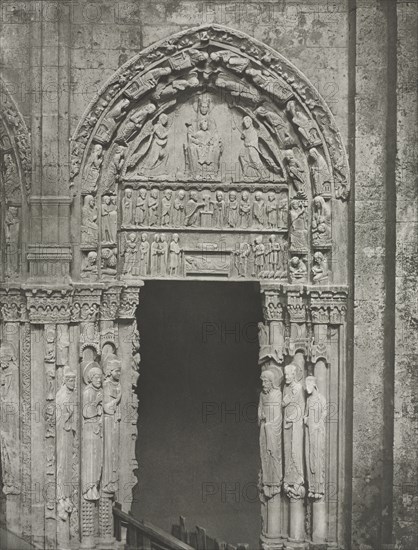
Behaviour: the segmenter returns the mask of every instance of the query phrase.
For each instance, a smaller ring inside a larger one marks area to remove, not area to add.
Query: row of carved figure
[[[211,253],[215,250],[200,249],[185,255],[178,233],[173,234],[171,238],[163,233],[154,234],[150,244],[150,235],[146,233],[139,234],[132,232],[125,235],[122,251],[123,260],[122,275],[135,277],[156,276],[178,277],[184,275],[185,266],[197,272],[206,271],[232,271],[228,267],[231,258],[237,277],[278,278],[286,278],[289,272],[291,282],[306,282],[308,273],[306,256],[294,255],[287,261],[288,249],[287,242],[274,234],[268,237],[266,242],[262,235],[257,236],[252,242],[242,242],[236,245],[235,250],[219,249],[216,259]],[[115,277],[117,273],[117,249],[105,247],[100,250],[100,271],[102,277]],[[327,256],[319,250],[313,254],[313,262],[311,273],[313,283],[327,282],[329,274]],[[96,279],[98,275],[98,252],[90,251],[85,255],[81,271],[81,279]],[[224,267],[220,269],[219,256]]]
[[[200,193],[194,189],[187,193],[184,189],[178,190],[174,197],[172,189],[166,189],[160,194],[158,189],[153,189],[148,193],[145,188],[140,188],[136,195],[131,188],[126,188],[122,201],[122,226],[157,226],[221,228],[275,228],[287,226],[287,198],[285,194],[279,198],[273,190],[265,194],[261,191],[256,191],[253,195],[245,189],[239,194],[234,189],[225,194],[222,190],[211,191],[207,190]]]
[[[126,188],[122,200],[122,223],[124,227],[145,226],[202,227],[270,229],[287,227],[287,198],[280,198],[272,191],[267,193],[267,197],[260,191],[256,191],[252,200],[249,192],[244,190],[239,198],[236,191],[229,191],[227,201],[223,192],[219,190],[214,192],[214,198],[209,191],[200,194],[195,190],[191,190],[186,201],[186,192],[181,188],[174,199],[172,189],[165,189],[160,201],[159,189],[152,189],[149,193],[143,188],[139,190],[135,199],[132,188]],[[308,252],[308,237],[307,200],[292,199],[290,203],[290,225],[289,229],[291,250],[295,252]],[[330,209],[327,203],[321,196],[314,197],[311,227],[313,246],[329,247],[331,243],[331,222]],[[114,245],[117,241],[117,205],[115,196],[104,195],[102,199],[101,210],[101,243]],[[82,245],[97,245],[99,238],[99,226],[97,222],[98,216],[95,199],[91,194],[84,197],[81,229]]]
[[[258,417],[260,430],[261,480],[262,499],[268,500],[283,489],[289,498],[302,499],[305,495],[305,485],[307,480],[308,497],[315,499],[323,499],[325,492],[325,423],[327,415],[327,405],[324,396],[319,392],[315,377],[309,375],[305,381],[305,388],[297,379],[299,365],[289,364],[284,369],[285,385],[282,393],[277,369],[265,370],[261,373],[262,389],[259,402]],[[305,470],[308,474],[305,481]]]

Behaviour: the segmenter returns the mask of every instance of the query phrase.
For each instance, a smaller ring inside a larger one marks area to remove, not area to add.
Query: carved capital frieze
[[[1,319],[5,322],[21,322],[27,320],[26,309],[26,299],[19,288],[2,288],[0,291],[0,305]]]
[[[74,292],[74,297],[71,309],[71,321],[78,322],[93,322],[98,319],[101,301],[102,287],[98,286],[85,287],[77,286]]]
[[[287,304],[286,306],[290,323],[303,323],[307,321],[307,314],[306,299],[303,290],[288,290],[287,295]]]
[[[51,289],[39,288],[33,288],[25,287],[28,318],[31,323],[40,324],[50,323],[69,322],[71,317],[72,289],[68,287],[55,288]]]
[[[142,285],[135,284],[135,286],[126,287],[122,289],[120,299],[120,303],[118,313],[118,318],[123,319],[134,319],[135,315],[136,309],[139,303],[139,292]]]
[[[102,321],[107,320],[112,320],[116,319],[120,303],[121,287],[114,286],[105,290],[103,293],[100,306],[100,318]]]
[[[263,314],[265,321],[284,321],[284,300],[283,285],[263,285],[261,286]]]
[[[309,308],[312,322],[315,324],[329,324],[336,325],[343,324],[345,321],[347,309],[348,291],[347,287],[342,286],[333,288],[327,287],[320,289],[309,289],[308,294]]]

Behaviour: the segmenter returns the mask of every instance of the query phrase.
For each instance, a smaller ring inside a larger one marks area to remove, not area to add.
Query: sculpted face
[[[119,381],[121,376],[121,368],[119,364],[113,368],[111,372],[112,376],[115,381]]]
[[[128,188],[130,189],[126,189],[125,191],[125,195],[127,198],[131,198],[132,196],[132,189]]]
[[[236,192],[232,191],[229,193],[229,197],[232,202],[235,202],[237,197]]]
[[[310,378],[307,378],[306,381],[306,390],[309,395],[313,393],[315,385],[315,383],[314,379]]]
[[[243,191],[242,196],[242,200],[245,202],[247,202],[249,198],[249,193],[247,191]]]
[[[180,190],[178,193],[178,197],[181,199],[184,199],[185,195],[185,191],[184,190]]]
[[[296,370],[294,365],[287,365],[285,368],[285,380],[286,384],[290,384],[295,380]]]
[[[64,380],[65,384],[68,389],[68,390],[73,391],[75,388],[75,383],[76,377],[72,375],[67,375]]]
[[[261,376],[262,388],[263,393],[265,394],[269,393],[272,389],[273,388],[273,384],[271,380],[266,376]]]
[[[97,389],[101,388],[102,384],[102,375],[98,373],[95,373],[91,379],[91,382],[94,388],[95,387]]]
[[[141,188],[139,192],[139,195],[142,197],[140,198],[145,198],[146,196],[146,190],[147,189]]]
[[[249,128],[252,126],[252,121],[250,117],[249,116],[245,116],[247,117],[244,117],[243,122],[244,128],[248,129]]]

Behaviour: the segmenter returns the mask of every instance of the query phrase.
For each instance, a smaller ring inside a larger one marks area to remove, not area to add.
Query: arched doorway
[[[73,238],[77,245],[72,276],[79,281],[72,320],[80,325],[73,335],[81,358],[80,387],[84,410],[79,425],[77,461],[81,461],[79,502],[81,539],[85,547],[94,547],[96,537],[111,543],[111,509],[116,498],[129,510],[127,495],[131,492],[137,458],[135,452],[139,345],[133,322],[139,289],[148,279],[248,281],[260,282],[264,319],[259,328],[260,352],[258,364],[266,380],[266,395],[281,401],[273,414],[274,450],[262,411],[260,500],[262,509],[261,541],[266,548],[279,548],[288,540],[295,547],[304,546],[306,540],[331,547],[344,542],[346,375],[346,342],[345,319],[348,273],[346,239],[349,180],[344,147],[330,111],[308,80],[282,56],[246,35],[220,26],[206,26],[189,30],[155,44],[120,68],[89,107],[72,138]],[[71,525],[78,506],[71,494],[61,495],[72,502],[64,513],[65,537],[79,536]],[[114,425],[116,411],[105,406],[114,400],[118,407],[130,409],[131,421]],[[103,388],[104,416],[96,402]],[[103,442],[93,428],[94,422],[103,427]]]

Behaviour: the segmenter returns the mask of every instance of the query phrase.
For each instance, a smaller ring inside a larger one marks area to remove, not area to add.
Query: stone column
[[[303,418],[305,411],[305,393],[303,385],[305,374],[305,358],[308,354],[309,344],[309,336],[307,322],[307,313],[304,293],[302,287],[292,287],[287,290],[287,306],[288,322],[286,343],[287,353],[292,360],[285,368],[285,384],[283,397],[284,413],[284,459],[285,463],[284,490],[289,499],[289,531],[288,546],[295,549],[305,548],[305,508],[304,503],[305,491],[303,439],[304,435]]]
[[[282,423],[282,384],[283,372],[282,368],[284,343],[283,296],[280,285],[270,285],[261,286],[264,322],[259,324],[259,343],[260,347],[259,360],[263,390],[260,396],[259,412],[261,469],[260,474],[260,496],[262,512],[262,532],[260,540],[263,548],[268,549],[274,549],[283,548],[283,543],[286,536],[286,514],[283,508],[285,504],[281,493],[283,474]]]

